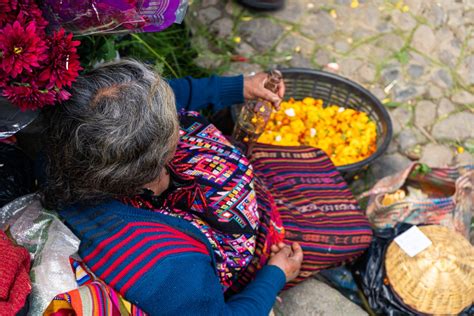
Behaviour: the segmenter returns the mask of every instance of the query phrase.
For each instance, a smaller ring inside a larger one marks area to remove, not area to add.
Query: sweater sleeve
[[[282,270],[274,266],[266,266],[258,272],[256,279],[249,284],[242,292],[233,296],[225,303],[222,288],[211,264],[208,256],[201,254],[187,254],[168,257],[159,263],[138,283],[125,293],[126,298],[133,302],[150,315],[221,315],[264,316],[268,315],[274,303],[276,296],[285,284],[285,277]]]
[[[228,77],[212,76],[205,78],[196,79],[188,76],[183,78],[167,80],[174,92],[176,99],[176,106],[178,110],[197,111],[206,108],[210,106],[214,112],[218,111],[230,105],[243,103],[243,75]]]

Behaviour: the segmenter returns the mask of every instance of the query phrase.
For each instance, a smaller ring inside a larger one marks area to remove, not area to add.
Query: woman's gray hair
[[[49,126],[46,133],[47,179],[43,192],[45,206],[52,208],[62,207],[78,202],[92,202],[118,196],[136,194],[143,185],[159,177],[164,167],[175,151],[179,132],[179,126],[173,91],[164,79],[140,62],[129,60],[123,60],[100,66],[81,77],[73,85],[71,99],[66,102],[51,109],[49,115]]]

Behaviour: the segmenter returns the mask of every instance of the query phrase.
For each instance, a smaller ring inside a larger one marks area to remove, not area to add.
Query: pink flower
[[[76,79],[78,73],[81,69],[76,47],[81,43],[78,41],[72,41],[72,33],[66,34],[64,29],[61,28],[59,31],[53,33],[52,37],[48,40],[48,44],[51,48],[49,55],[49,65],[42,72],[39,77],[39,80],[44,81],[49,81],[47,88],[57,87],[61,89],[65,86],[71,86],[72,82]]]
[[[40,67],[39,63],[47,58],[46,51],[47,49],[46,44],[36,33],[36,26],[34,22],[29,22],[25,29],[18,21],[15,21],[12,26],[11,24],[6,25],[4,29],[0,31],[0,52],[2,53],[2,57],[0,60],[1,66],[5,72],[13,78],[15,78],[25,70],[28,72],[32,72],[34,67]]]
[[[34,85],[29,84],[27,85],[14,85],[6,86],[3,90],[3,95],[14,104],[19,107],[22,111],[29,110],[27,109],[33,110],[41,108],[48,105],[53,105],[55,102],[55,92],[51,90],[46,90],[40,89]]]

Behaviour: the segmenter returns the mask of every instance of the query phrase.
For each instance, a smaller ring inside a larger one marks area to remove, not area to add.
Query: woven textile
[[[52,301],[43,314],[45,316],[63,316],[75,315],[106,316],[110,315],[123,316],[145,316],[146,314],[137,307],[127,301],[118,293],[102,281],[96,278],[94,274],[88,269],[84,263],[78,260],[71,258],[70,260],[79,288],[68,292],[57,295]]]
[[[254,168],[256,176],[260,178],[273,196],[285,230],[285,237],[288,242],[298,241],[304,250],[304,258],[300,275],[287,286],[291,286],[321,270],[344,263],[354,258],[367,249],[372,237],[372,231],[367,219],[358,205],[343,178],[323,151],[309,147],[281,147],[259,144],[254,147],[254,152],[251,162]]]
[[[176,153],[168,168],[172,181],[171,188],[159,196],[153,196],[151,190],[137,196],[123,198],[122,201],[129,205],[184,219],[190,222],[205,235],[213,248],[220,280],[225,289],[229,288],[240,273],[254,260],[252,275],[265,264],[271,244],[283,240],[283,229],[269,192],[261,185],[255,185],[253,171],[248,160],[230,143],[214,125],[210,124],[201,116],[194,112],[185,112],[180,115],[181,122],[180,139]],[[242,283],[246,284],[250,277],[242,277]]]
[[[371,190],[362,194],[361,198],[368,198],[367,214],[371,223],[378,228],[385,228],[394,227],[399,223],[443,225],[457,231],[474,242],[474,232],[470,229],[473,210],[474,193],[473,189],[474,181],[474,165],[444,168],[431,168],[424,172],[420,171],[422,164],[414,163],[404,170],[379,180]],[[392,193],[399,189],[406,189],[412,187],[422,192],[423,196],[411,196],[410,194],[401,200],[383,206],[382,202],[385,194]]]

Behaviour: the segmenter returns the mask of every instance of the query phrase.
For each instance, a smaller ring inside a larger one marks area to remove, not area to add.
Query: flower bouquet
[[[48,35],[45,30],[48,23],[43,17],[41,11],[34,0],[0,0],[0,90],[2,95],[23,111],[39,109],[67,99],[71,96],[66,88],[71,86],[81,69],[78,55],[75,48],[81,43],[72,39],[72,35],[61,28]]]
[[[46,16],[53,28],[63,27],[75,34],[86,35],[100,33],[158,32],[168,27],[174,23],[181,23],[184,17],[188,4],[188,0],[90,0],[86,1],[68,0],[44,0],[42,8]]]

